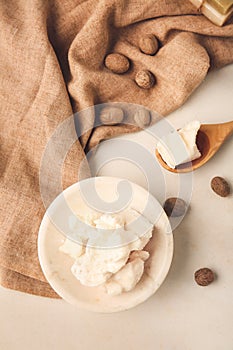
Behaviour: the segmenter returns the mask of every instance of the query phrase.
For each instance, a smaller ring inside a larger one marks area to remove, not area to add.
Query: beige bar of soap
[[[230,18],[233,13],[233,0],[203,0],[190,0],[195,6],[195,7],[199,8],[204,15],[215,24],[219,26],[221,26]],[[220,12],[224,12],[226,14],[224,14]]]
[[[212,6],[219,12],[224,15],[228,13],[231,9],[233,5],[233,0],[208,0],[208,3]]]

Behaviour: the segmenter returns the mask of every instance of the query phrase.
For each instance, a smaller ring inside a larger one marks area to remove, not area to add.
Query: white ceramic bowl
[[[171,264],[173,253],[173,237],[168,218],[157,200],[143,188],[125,179],[131,187],[132,191],[132,198],[129,204],[139,212],[145,211],[145,214],[149,216],[156,212],[155,231],[150,241],[146,247],[150,254],[150,258],[145,262],[145,270],[141,280],[132,291],[123,293],[117,296],[111,296],[107,294],[102,286],[96,287],[88,287],[84,286],[75,278],[71,272],[71,266],[75,261],[67,255],[58,250],[64,241],[64,236],[53,223],[49,214],[53,212],[53,218],[60,220],[66,220],[64,206],[64,197],[72,210],[79,215],[85,215],[90,209],[80,190],[80,182],[71,186],[55,199],[45,214],[40,227],[38,239],[38,251],[40,263],[45,276],[48,281],[53,288],[64,300],[81,308],[97,312],[114,312],[126,310],[135,306],[141,303],[155,293],[165,279]],[[122,179],[111,177],[99,177],[95,178],[91,178],[81,181],[86,185],[91,185],[95,184],[99,196],[111,206],[111,202],[117,200],[118,196],[117,187]]]

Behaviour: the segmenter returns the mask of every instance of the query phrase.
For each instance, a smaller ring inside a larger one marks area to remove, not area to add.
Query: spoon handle
[[[233,132],[233,121],[231,121],[229,122],[218,124],[204,124],[201,126],[201,130],[207,133],[208,136],[212,142],[216,142],[216,147],[218,143],[221,143],[225,141]]]
[[[220,125],[223,125],[225,128],[226,132],[227,136],[228,136],[233,133],[233,121],[229,121],[231,122],[227,122]]]
[[[219,132],[222,133],[223,140],[224,140],[230,136],[233,132],[233,121],[229,121],[231,122],[222,123],[224,124],[219,124]]]

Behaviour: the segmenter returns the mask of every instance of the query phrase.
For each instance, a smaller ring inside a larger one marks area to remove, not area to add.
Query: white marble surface
[[[233,350],[233,300],[232,296],[233,284],[233,224],[232,220],[233,206],[233,194],[228,198],[220,198],[211,191],[209,185],[210,179],[216,175],[226,177],[233,187],[233,137],[231,137],[213,159],[205,166],[194,173],[194,184],[190,210],[186,217],[174,233],[175,243],[175,254],[171,269],[166,280],[157,293],[146,302],[132,310],[115,314],[95,314],[82,311],[60,300],[51,300],[24,294],[0,288],[0,350],[6,350],[49,349],[112,350],[137,350],[141,349],[154,350]],[[206,80],[185,104],[185,105],[167,118],[177,127],[184,121],[198,119],[204,122],[223,122],[233,119],[232,99],[233,91],[233,65],[211,73]],[[206,288],[197,286],[193,280],[193,272],[204,265],[214,269],[218,275],[216,282]],[[125,176],[142,185],[144,180],[141,174],[130,166],[118,167],[115,161],[114,166],[106,166],[101,173],[106,175]],[[167,193],[172,195],[176,180],[173,174],[166,174]],[[148,139],[142,134],[124,136],[124,138],[137,140],[153,148]]]

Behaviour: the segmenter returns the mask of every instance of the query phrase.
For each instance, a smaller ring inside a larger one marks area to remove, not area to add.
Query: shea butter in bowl
[[[92,311],[106,313],[127,310],[143,302],[155,293],[165,279],[171,264],[173,253],[173,237],[169,221],[163,209],[156,199],[145,189],[127,180],[111,177],[96,177],[84,180],[69,187],[58,196],[46,211],[40,227],[38,239],[38,251],[40,263],[45,276],[52,287],[64,300],[81,308]]]

